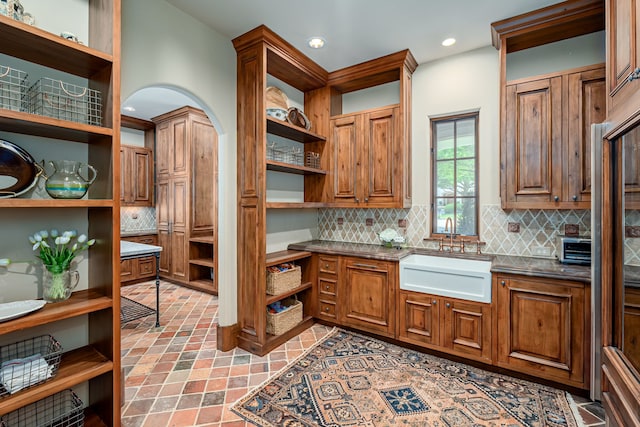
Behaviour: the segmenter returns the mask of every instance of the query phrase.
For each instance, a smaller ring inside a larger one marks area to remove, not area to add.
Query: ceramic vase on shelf
[[[79,275],[78,271],[62,270],[57,270],[53,272],[45,268],[43,280],[43,298],[46,302],[51,303],[60,302],[68,299],[71,295],[72,291],[77,285],[79,281]]]
[[[57,199],[80,199],[85,195],[90,185],[95,181],[97,174],[96,170],[90,165],[75,161],[65,160],[59,161],[49,161],[49,163],[54,169],[54,173],[50,176],[46,178],[45,189],[50,196]],[[80,170],[84,165],[87,170],[87,176],[92,175],[92,177],[85,179],[80,174]]]

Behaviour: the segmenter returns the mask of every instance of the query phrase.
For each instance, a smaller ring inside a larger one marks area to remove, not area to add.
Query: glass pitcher
[[[46,178],[45,189],[51,197],[59,199],[78,199],[83,197],[86,193],[89,187],[95,180],[98,172],[90,165],[75,161],[65,160],[59,161],[49,161],[49,163],[54,169],[54,173]],[[83,165],[86,169],[88,178],[86,179],[81,176],[79,172]]]

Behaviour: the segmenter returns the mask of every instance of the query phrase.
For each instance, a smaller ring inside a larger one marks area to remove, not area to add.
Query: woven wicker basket
[[[267,272],[266,289],[266,293],[270,295],[278,295],[300,286],[301,282],[301,268],[298,266],[293,267],[295,268],[280,272]]]
[[[280,335],[288,331],[297,325],[302,321],[303,313],[303,303],[292,297],[291,297],[282,301],[283,306],[288,306],[287,309],[278,313],[271,313],[267,312],[266,330],[268,334],[276,335]]]

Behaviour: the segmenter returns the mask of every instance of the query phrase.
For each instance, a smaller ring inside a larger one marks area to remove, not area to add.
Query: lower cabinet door
[[[495,327],[497,335],[497,364],[505,368],[583,388],[588,388],[589,384],[588,374],[590,341],[588,330],[589,320],[587,304],[588,294],[583,283],[577,282],[504,275],[494,277],[494,287],[497,297],[497,317]]]
[[[120,266],[120,276],[121,282],[125,282],[137,279],[136,278],[136,259],[129,259],[121,261]]]
[[[442,345],[458,354],[491,362],[491,308],[489,304],[451,299],[444,299],[441,304],[443,322],[441,331],[442,335]]]
[[[341,313],[341,323],[368,331],[388,336],[394,336],[395,330],[395,303],[395,286],[396,269],[393,263],[389,263],[382,261],[354,258],[345,258],[344,273],[340,276],[344,278],[344,293],[340,289],[341,299],[344,309]]]
[[[439,310],[438,297],[414,292],[400,291],[400,295],[399,334],[399,338],[404,341],[420,345],[428,345],[439,346],[440,342],[439,330],[440,330]]]

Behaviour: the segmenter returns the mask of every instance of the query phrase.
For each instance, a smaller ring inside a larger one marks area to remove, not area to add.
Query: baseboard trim
[[[228,351],[232,350],[237,347],[237,337],[240,329],[238,324],[227,326],[222,326],[218,325],[216,330],[217,334],[217,349],[221,351]]]

